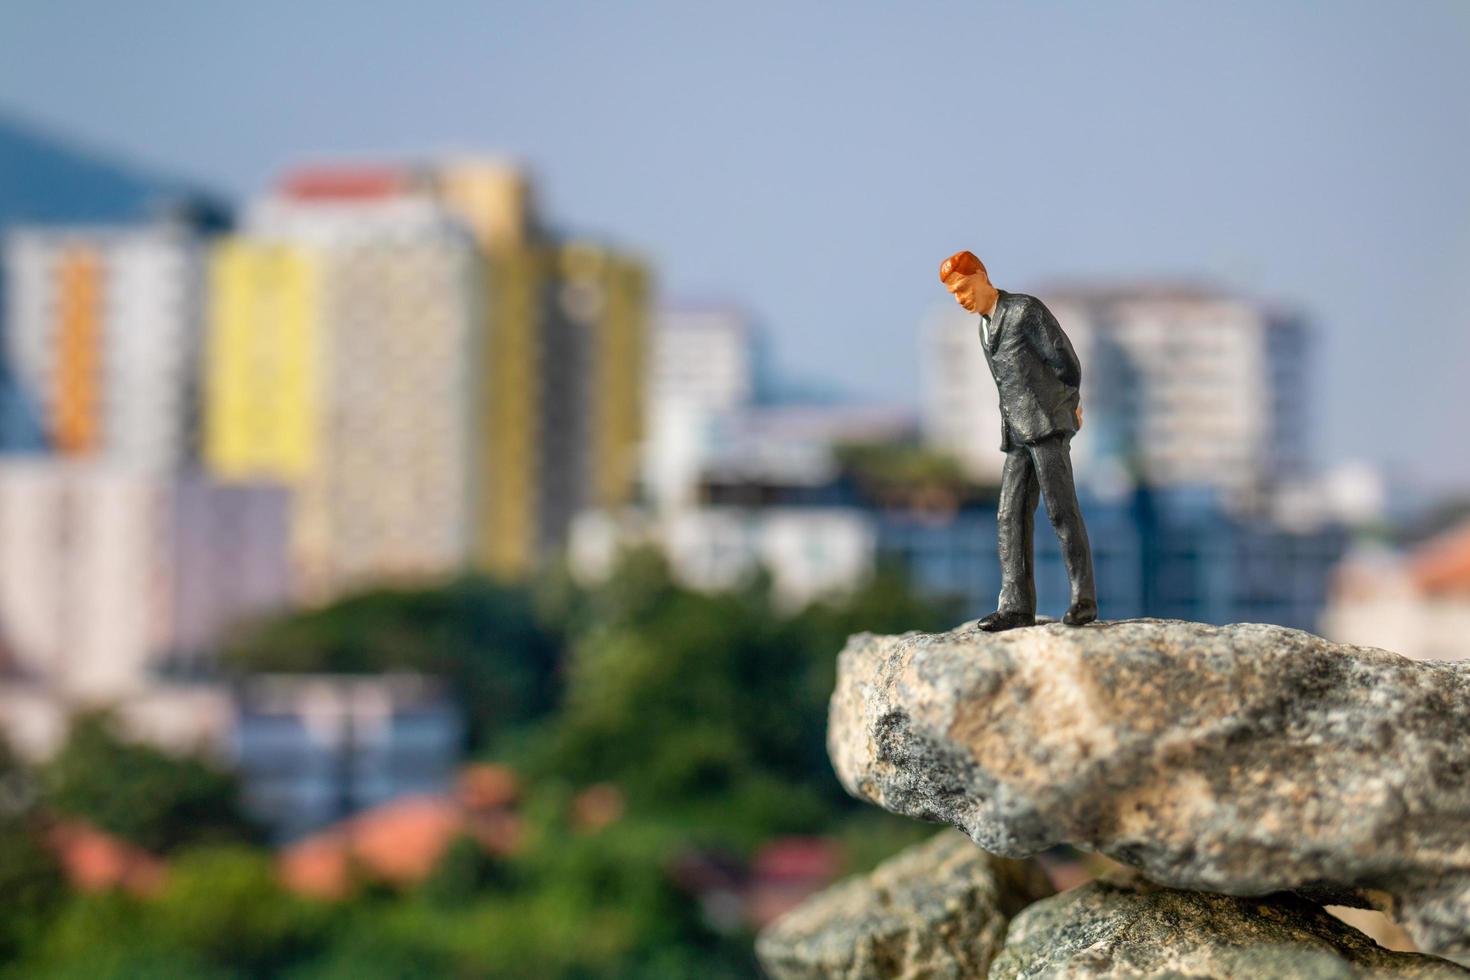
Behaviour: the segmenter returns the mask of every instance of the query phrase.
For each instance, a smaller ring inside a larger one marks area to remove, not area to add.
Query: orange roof
[[[282,884],[289,890],[300,894],[323,899],[340,899],[346,897],[352,880],[351,867],[346,842],[338,832],[325,832],[302,840],[283,851],[278,859],[278,871]]]
[[[620,819],[625,811],[625,800],[620,789],[613,783],[597,783],[579,793],[573,800],[572,809],[573,820],[578,827],[587,831],[597,831]]]
[[[392,801],[302,840],[284,850],[279,861],[283,882],[293,890],[322,897],[339,897],[347,892],[353,865],[359,865],[373,876],[396,884],[409,884],[425,879],[464,823],[459,807],[447,798],[431,796],[411,796]]]
[[[1413,581],[1419,590],[1428,594],[1470,593],[1470,523],[1466,523],[1429,541],[1415,550],[1409,557],[1409,570]]]
[[[501,811],[479,815],[469,814],[452,797],[406,796],[363,813],[295,843],[284,850],[279,857],[279,872],[286,887],[299,893],[324,898],[341,898],[348,892],[356,871],[366,872],[368,876],[398,885],[413,885],[427,878],[453,840],[464,833],[474,837],[489,853],[509,853],[520,847],[522,822],[516,813]]]
[[[83,891],[94,892],[121,889],[137,895],[156,895],[164,884],[166,868],[163,861],[138,847],[102,831],[81,820],[62,820],[51,827],[47,835],[48,842],[73,887]]]
[[[486,810],[508,806],[516,802],[520,794],[519,780],[515,772],[507,766],[491,763],[478,763],[465,766],[460,772],[457,782],[457,790],[459,798],[465,807],[471,810]]]

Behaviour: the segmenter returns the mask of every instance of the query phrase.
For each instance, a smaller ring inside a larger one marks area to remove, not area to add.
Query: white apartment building
[[[156,471],[174,469],[197,456],[199,343],[203,294],[203,247],[197,235],[173,224],[132,228],[20,229],[8,235],[4,248],[6,356],[19,388],[36,409],[43,432],[55,451],[63,455],[103,459]]]
[[[228,627],[240,619],[280,609],[287,603],[290,587],[286,554],[286,496],[279,488],[260,486],[225,487],[194,477],[177,477],[97,464],[38,459],[0,464],[0,636],[11,673],[78,701],[105,702],[140,691],[161,666],[190,670]]]
[[[753,401],[756,375],[752,329],[745,314],[732,307],[678,307],[661,310],[648,352],[644,479],[654,501],[662,507],[692,504],[701,473],[712,455],[731,416],[747,410]]]
[[[1307,329],[1301,319],[1239,296],[1188,287],[1052,290],[1040,294],[1070,337],[1083,366],[1084,429],[1077,438],[1077,466],[1088,474],[1111,462],[1158,486],[1193,485],[1220,488],[1232,506],[1254,507],[1283,480],[1302,476],[1308,463],[1311,418],[1307,363]]]

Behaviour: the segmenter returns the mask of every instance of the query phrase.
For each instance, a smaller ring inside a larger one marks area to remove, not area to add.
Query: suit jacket
[[[1079,403],[1080,364],[1070,342],[1051,312],[1036,297],[1000,290],[990,329],[990,343],[985,343],[983,324],[980,332],[985,355],[998,389],[1002,419],[1002,452],[1059,434],[1071,435],[1077,431],[1076,409]]]

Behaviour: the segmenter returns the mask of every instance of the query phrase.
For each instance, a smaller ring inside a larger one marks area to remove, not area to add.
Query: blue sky
[[[1046,281],[1102,277],[1203,279],[1300,307],[1318,327],[1316,431],[1322,459],[1371,458],[1416,481],[1470,484],[1464,428],[1470,401],[1470,4],[1455,0],[1396,3],[1169,2],[908,4],[324,2],[225,4],[8,0],[0,9],[0,106],[94,145],[247,196],[300,157],[489,150],[520,158],[535,169],[546,209],[559,224],[637,247],[653,261],[667,296],[740,301],[761,318],[782,367],[894,403],[917,401],[916,325],[940,295],[935,264],[960,246],[979,252],[1002,287],[1024,291]]]

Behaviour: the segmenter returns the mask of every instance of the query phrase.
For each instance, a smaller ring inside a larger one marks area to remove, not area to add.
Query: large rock
[[[1445,960],[1414,953],[1390,952],[1309,902],[1288,896],[1253,899],[1165,888],[1140,881],[1091,883],[1032,905],[1013,919],[1002,953],[993,961],[989,980],[1165,977],[1219,980],[1256,980],[1287,977],[1332,980],[1366,977],[1466,980],[1470,972]]]
[[[989,855],[959,833],[947,831],[890,859],[869,875],[850,878],[817,895],[773,924],[758,938],[757,953],[766,971],[776,980],[884,980],[903,977],[951,980],[986,976],[989,964],[1002,944],[1011,916],[1029,903],[1053,892],[1039,865]]]
[[[896,812],[956,825],[988,851],[1020,858],[1062,842],[1108,854],[1167,885],[1249,896],[1290,889],[1338,905],[1375,903],[1403,922],[1422,949],[1463,956],[1470,952],[1470,663],[1418,663],[1384,651],[1333,644],[1301,631],[1258,625],[1219,627],[1172,621],[1141,620],[1073,628],[1052,624],[990,635],[964,627],[946,634],[853,637],[842,654],[830,709],[828,747],[836,771],[848,790]]]

